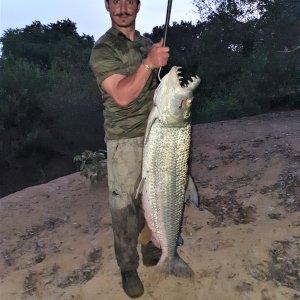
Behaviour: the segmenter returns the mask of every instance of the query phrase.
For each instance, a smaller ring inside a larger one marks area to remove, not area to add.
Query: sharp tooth
[[[179,74],[181,73],[181,69],[180,71],[181,67],[177,67],[176,69],[176,73]]]

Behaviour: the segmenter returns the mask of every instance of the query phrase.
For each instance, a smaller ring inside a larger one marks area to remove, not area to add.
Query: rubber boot
[[[137,298],[143,295],[144,291],[144,288],[142,283],[140,279],[136,270],[131,270],[133,271],[121,271],[122,281],[122,286],[126,294],[131,298]]]

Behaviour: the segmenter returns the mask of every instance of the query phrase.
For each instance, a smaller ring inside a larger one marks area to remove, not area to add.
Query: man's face
[[[140,7],[140,5],[137,0],[110,0],[105,2],[106,9],[110,12],[110,14],[112,21],[114,27],[129,27],[133,25],[134,25],[135,19]]]

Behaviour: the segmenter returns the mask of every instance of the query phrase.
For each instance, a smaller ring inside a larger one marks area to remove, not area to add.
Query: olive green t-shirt
[[[129,40],[125,35],[113,28],[111,28],[96,42],[91,52],[90,63],[91,68],[97,80],[102,96],[104,108],[103,112],[104,118],[104,126],[106,139],[111,140],[137,137],[145,135],[147,120],[151,108],[154,92],[157,86],[156,71],[152,73],[140,95],[131,103],[126,107],[121,107],[115,103],[113,99],[100,87],[103,80],[114,74],[120,74],[128,76],[133,73],[147,55],[152,45],[151,40],[142,36],[136,30],[136,37],[134,41]]]

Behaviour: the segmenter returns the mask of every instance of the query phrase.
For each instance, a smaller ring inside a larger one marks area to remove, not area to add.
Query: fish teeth
[[[189,85],[185,86],[190,88],[196,85],[197,85],[200,80],[200,78],[196,75],[197,76],[193,76],[192,75],[191,80],[188,80],[188,84]]]
[[[181,67],[176,67],[176,71],[177,75],[181,74]]]

